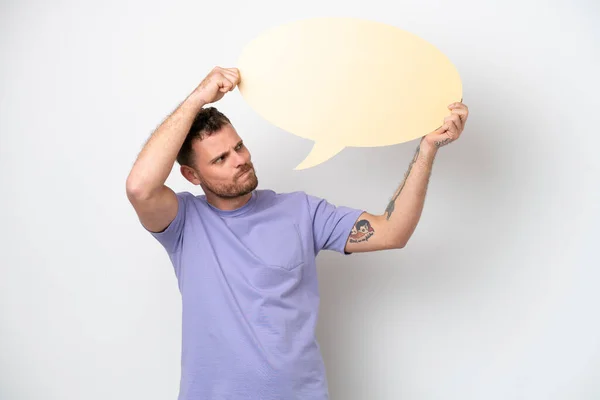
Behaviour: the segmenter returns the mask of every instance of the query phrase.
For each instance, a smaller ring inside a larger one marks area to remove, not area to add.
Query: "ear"
[[[194,169],[190,167],[185,165],[181,165],[180,167],[180,171],[183,176],[190,182],[195,185],[199,185],[203,182],[202,181],[199,175]]]

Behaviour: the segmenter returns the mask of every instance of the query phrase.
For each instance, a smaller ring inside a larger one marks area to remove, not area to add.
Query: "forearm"
[[[421,216],[425,200],[428,184],[437,150],[435,146],[428,145],[426,141],[421,141],[402,183],[394,194],[385,211],[384,215],[388,224],[390,224],[389,229],[402,247],[406,244],[416,228]]]
[[[162,188],[172,169],[178,154],[196,115],[206,103],[194,91],[183,101],[173,113],[166,118],[150,137],[139,154],[127,179],[127,193],[138,196],[149,196],[156,191]]]

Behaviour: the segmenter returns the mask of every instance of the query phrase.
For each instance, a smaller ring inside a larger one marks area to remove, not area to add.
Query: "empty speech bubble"
[[[237,67],[240,72],[239,90],[243,97],[256,112],[275,126],[298,136],[315,141],[310,154],[294,169],[298,170],[315,166],[338,154],[345,147],[370,147],[391,145],[409,141],[426,135],[441,126],[444,118],[450,114],[447,105],[462,100],[462,84],[457,70],[447,57],[433,45],[413,34],[387,24],[354,18],[314,18],[284,24],[265,31],[246,45],[239,58]]]

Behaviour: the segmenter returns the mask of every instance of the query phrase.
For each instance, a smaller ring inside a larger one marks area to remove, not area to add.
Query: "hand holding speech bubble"
[[[448,105],[462,100],[462,85],[459,74],[447,57],[431,44],[415,35],[387,24],[352,18],[314,18],[290,23],[269,29],[247,44],[238,61],[240,76],[239,90],[243,97],[256,112],[272,124],[295,135],[315,141],[311,153],[294,169],[298,170],[315,166],[338,154],[344,147],[369,147],[393,145],[421,137],[437,129],[449,114]]]

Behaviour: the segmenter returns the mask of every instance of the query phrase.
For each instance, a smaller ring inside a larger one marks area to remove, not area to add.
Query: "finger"
[[[468,116],[469,112],[469,107],[467,107],[467,105],[460,102],[456,102],[449,105],[448,104],[448,108],[451,112],[466,113]]]
[[[235,68],[231,68],[223,70],[223,72],[232,82],[236,84],[239,83],[240,77],[239,71]]]
[[[235,86],[228,78],[223,75],[219,80],[218,82],[219,90],[224,93],[232,90]]]
[[[459,123],[461,122],[459,116],[457,115],[452,114],[452,115],[444,117],[444,123],[452,122],[455,124],[456,128],[459,128],[461,124]]]
[[[469,108],[465,105],[467,104],[462,103],[462,99],[461,102],[455,102],[448,105],[448,108],[451,109],[467,109]]]
[[[434,130],[432,133],[440,135],[447,131],[448,128],[446,124],[443,124],[443,125]]]
[[[467,120],[469,111],[467,106],[465,104],[461,103],[453,103],[447,107],[451,110],[451,113],[455,113],[460,115],[463,122]]]
[[[237,83],[237,82],[239,79],[239,75],[234,72],[235,71],[227,70],[223,70],[222,73],[225,76],[233,83]]]
[[[448,130],[451,132],[452,132],[452,136],[453,140],[457,140],[460,135],[461,131],[461,129],[459,125],[456,121],[452,120],[452,129]]]
[[[227,74],[226,76],[229,81],[231,82],[231,86],[230,91],[235,89],[235,88],[239,83],[239,78],[238,78],[234,76],[229,75],[231,74]]]
[[[459,129],[459,131],[462,126],[462,122],[459,116],[455,114],[453,114],[444,118],[444,122],[453,121],[456,126]]]
[[[468,115],[468,111],[466,108],[462,108],[454,107],[456,108],[452,108],[451,111],[452,114],[456,114],[465,116]]]
[[[445,133],[453,139],[456,139],[458,136],[458,132],[459,132],[454,120],[448,118],[445,122],[445,124],[447,127],[447,129]]]
[[[231,72],[223,71],[220,74],[220,78],[223,79],[227,79],[231,84],[235,84],[236,80],[236,77]]]
[[[239,76],[240,74],[239,69],[237,68],[226,68],[225,71],[227,71],[235,75],[235,76]]]
[[[452,114],[450,117],[454,122],[456,126],[459,133],[463,130],[463,122],[459,114]]]
[[[466,109],[458,108],[454,108],[453,110],[452,108],[451,114],[455,114],[459,116],[460,119],[463,126],[466,121],[468,117],[468,112]]]

